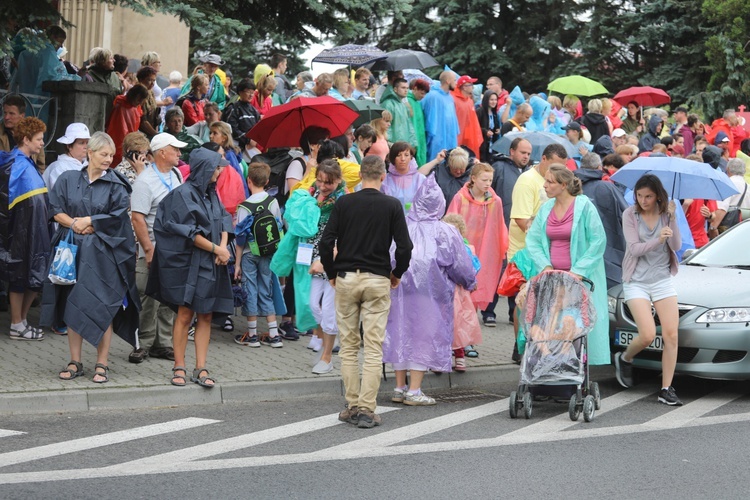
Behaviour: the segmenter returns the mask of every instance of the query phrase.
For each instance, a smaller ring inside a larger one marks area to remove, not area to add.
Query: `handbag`
[[[745,188],[741,198],[738,202],[736,206],[731,206],[727,211],[725,216],[720,224],[720,228],[723,232],[737,224],[743,220],[741,206],[744,200],[745,196],[747,192],[747,184],[745,184]]]
[[[515,262],[511,262],[507,266],[500,280],[497,291],[498,295],[509,297],[516,295],[519,291],[521,286],[526,282],[526,280],[521,272],[518,268]]]
[[[49,280],[54,284],[59,285],[71,285],[75,284],[77,280],[76,257],[78,247],[73,244],[73,232],[70,228],[65,237],[57,245],[48,276]]]

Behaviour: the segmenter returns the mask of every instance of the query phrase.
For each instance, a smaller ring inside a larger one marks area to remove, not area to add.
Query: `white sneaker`
[[[312,368],[312,373],[317,374],[323,374],[330,373],[333,369],[333,365],[332,361],[327,363],[321,360]]]
[[[312,349],[315,353],[321,350],[323,343],[323,339],[319,337],[314,336],[312,337],[311,337],[309,345],[307,347],[308,349]]]
[[[410,392],[406,392],[404,399],[403,404],[410,406],[424,406],[435,405],[436,403],[435,399],[430,397],[425,394],[421,392],[418,394],[414,394]]]

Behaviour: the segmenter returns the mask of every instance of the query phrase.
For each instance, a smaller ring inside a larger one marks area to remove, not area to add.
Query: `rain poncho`
[[[482,341],[482,336],[481,329],[475,307],[471,299],[471,293],[463,287],[456,285],[454,295],[454,334],[452,348],[457,349],[463,348],[472,345],[472,346],[481,345]],[[472,259],[473,267],[475,275],[481,267],[473,246],[466,244],[468,240],[464,240],[466,249]]]
[[[383,349],[383,361],[389,363],[411,362],[423,365],[435,371],[450,372],[454,326],[454,289],[456,285],[471,289],[475,283],[474,272],[471,259],[465,248],[463,240],[455,228],[439,220],[445,208],[444,198],[434,179],[428,179],[420,188],[411,211],[406,216],[408,229],[414,248],[408,270],[403,276],[399,287],[391,291],[391,306]]]
[[[299,329],[304,331],[317,327],[317,322],[313,316],[309,306],[311,279],[309,272],[309,265],[297,263],[296,259],[299,245],[317,234],[321,211],[315,199],[306,190],[298,189],[291,193],[290,197],[285,206],[284,219],[287,226],[287,231],[282,239],[276,252],[273,256],[270,267],[277,276],[289,276],[293,270],[294,288],[294,297],[296,309],[296,324]]]
[[[455,105],[459,128],[457,142],[459,146],[465,146],[469,148],[476,158],[479,156],[481,147],[483,141],[482,132],[476,112],[473,99],[464,95],[460,88],[456,87],[452,92]]]
[[[649,152],[653,151],[653,146],[661,142],[657,130],[659,124],[662,123],[662,119],[657,114],[653,114],[650,118],[647,125],[647,132],[640,139],[638,146],[640,153]]]
[[[388,142],[393,143],[399,141],[403,141],[415,147],[417,143],[410,109],[396,94],[391,86],[387,86],[380,100],[380,105],[391,113],[393,117],[391,126],[388,130],[387,134]]]
[[[551,111],[551,105],[545,100],[538,96],[533,96],[528,100],[533,112],[531,117],[525,125],[527,131],[534,131],[545,132],[550,131],[547,121]]]
[[[395,166],[391,164],[385,180],[382,185],[381,190],[384,194],[397,198],[401,202],[405,212],[408,212],[417,192],[426,179],[424,175],[418,172],[416,160],[412,159],[408,166],[408,172],[405,174],[398,173]]]
[[[154,234],[156,239],[154,260],[151,265],[146,293],[176,311],[179,306],[184,306],[199,314],[215,313],[230,314],[234,313],[234,303],[230,277],[227,266],[215,264],[215,257],[212,253],[197,248],[194,244],[195,238],[200,234],[215,244],[220,245],[223,231],[233,235],[231,218],[220,202],[211,179],[220,161],[220,155],[205,148],[198,148],[190,156],[191,173],[185,183],[174,189],[160,202],[154,224]]]
[[[94,346],[98,345],[108,327],[112,324],[114,333],[130,344],[136,347],[140,302],[135,277],[135,240],[129,215],[131,187],[127,180],[113,169],[108,170],[97,180],[90,183],[87,168],[76,171],[63,172],[50,194],[50,216],[64,213],[73,218],[91,216],[94,233],[86,235],[73,234],[73,243],[78,246],[76,265],[78,271],[77,282],[71,286],[53,285],[48,279],[44,284],[40,321],[40,325],[58,327],[66,325]],[[67,235],[69,229],[60,225],[51,242],[52,249]]]
[[[526,101],[522,91],[519,86],[515,86],[512,91],[508,95],[511,100],[510,108],[508,116],[511,117],[515,116],[516,109],[519,105]],[[508,104],[502,104],[498,111],[498,115],[502,116],[507,105]]]
[[[447,213],[457,213],[464,218],[466,225],[466,238],[475,249],[481,263],[481,268],[477,276],[478,287],[472,294],[472,300],[475,306],[483,310],[493,301],[498,287],[502,265],[508,246],[508,233],[505,225],[502,201],[490,187],[487,200],[479,200],[474,198],[467,183],[456,195],[448,208]]]
[[[427,161],[427,145],[425,127],[425,116],[420,102],[415,99],[411,89],[407,96],[407,98],[412,110],[412,122],[416,139],[416,158],[418,165],[423,166]]]
[[[427,158],[435,158],[440,151],[444,149],[450,150],[456,147],[459,130],[459,126],[454,101],[450,94],[439,87],[433,87],[420,102],[424,113],[427,147]]]
[[[51,228],[48,212],[48,196],[47,189],[33,161],[15,147],[11,152],[0,151],[0,277],[3,283],[10,283],[13,288],[40,290],[49,273]]]
[[[597,209],[585,195],[580,195],[575,198],[574,215],[570,241],[571,273],[585,277],[593,282],[595,287],[592,295],[594,307],[598,311],[607,311],[607,292],[604,260],[603,258],[606,246],[606,236]],[[550,254],[550,242],[546,234],[547,220],[556,200],[552,198],[542,205],[526,236],[526,248],[537,269],[542,269],[551,265]],[[609,314],[599,314],[595,325],[588,337],[588,347],[589,363],[593,365],[605,365],[610,363],[609,334]]]
[[[347,160],[337,159],[337,161],[342,171],[342,178],[346,183],[347,188],[350,192],[354,191],[356,186],[361,183],[361,179],[359,175],[360,169],[360,165],[356,163]],[[317,176],[317,167],[311,167],[307,172],[302,180],[291,189],[295,190],[302,189],[307,190],[315,184]]]

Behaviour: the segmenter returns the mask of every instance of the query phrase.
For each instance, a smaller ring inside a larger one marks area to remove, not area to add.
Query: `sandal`
[[[106,365],[99,363],[95,364],[95,371],[92,380],[95,383],[105,383],[109,381],[108,374],[109,369]],[[96,380],[95,378],[96,376],[103,377],[103,380]],[[96,371],[98,369],[103,369],[104,373]]]
[[[201,386],[207,388],[213,388],[217,382],[213,378],[208,376],[209,374],[208,370],[204,368],[195,368],[192,374],[191,381],[196,383]],[[207,374],[201,377],[199,376],[203,371]],[[213,382],[211,384],[207,383],[209,381]]]
[[[15,340],[40,341],[44,339],[43,332],[34,328],[30,325],[26,325],[26,327],[22,330],[11,328],[9,334],[10,338]]]
[[[173,375],[171,379],[171,384],[175,386],[186,386],[187,380],[187,373],[186,368],[179,366],[172,368]],[[177,374],[178,371],[183,371],[183,376]],[[179,382],[180,378],[183,381]]]
[[[479,353],[478,352],[474,347],[475,346],[471,345],[465,348],[465,355],[466,357],[475,358],[479,357]]]
[[[226,332],[230,332],[234,331],[234,326],[233,321],[231,317],[227,317],[222,328],[222,330]]]
[[[71,380],[84,375],[83,367],[81,362],[71,360],[63,371],[59,372],[59,378],[63,380]],[[65,373],[69,373],[70,377],[65,377],[61,376]],[[74,366],[76,371],[70,370],[70,366]]]

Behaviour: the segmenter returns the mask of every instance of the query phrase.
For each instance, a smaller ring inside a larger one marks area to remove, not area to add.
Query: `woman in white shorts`
[[[661,182],[655,175],[647,174],[638,180],[635,186],[635,204],[623,212],[623,228],[627,246],[623,260],[623,287],[625,299],[637,326],[638,334],[626,350],[615,354],[615,365],[618,382],[626,388],[633,386],[632,367],[633,357],[651,344],[655,337],[656,327],[651,310],[652,302],[661,323],[661,334],[663,342],[662,367],[662,388],[659,393],[658,401],[668,405],[682,405],[671,384],[676,366],[679,318],[676,293],[671,279],[678,271],[678,261],[675,251],[681,247],[681,240],[675,217],[675,202],[670,200]]]

